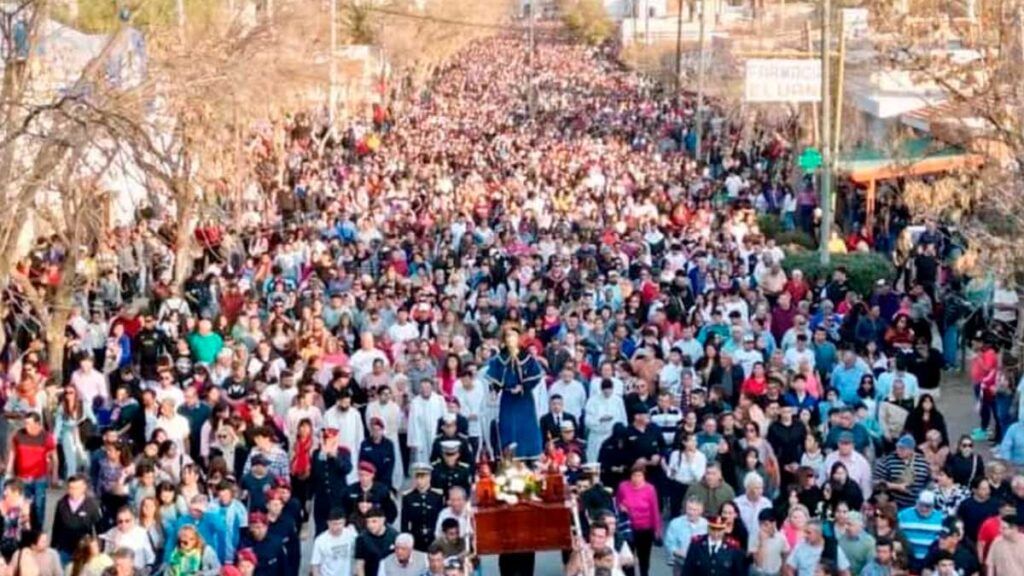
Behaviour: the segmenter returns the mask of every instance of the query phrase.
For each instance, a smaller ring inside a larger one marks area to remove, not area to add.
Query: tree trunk
[[[177,224],[175,242],[175,255],[173,281],[173,285],[180,288],[192,273],[193,257],[192,251],[193,247],[195,225],[194,221],[195,209],[195,199],[192,194],[187,181],[183,179],[178,180],[175,191]]]

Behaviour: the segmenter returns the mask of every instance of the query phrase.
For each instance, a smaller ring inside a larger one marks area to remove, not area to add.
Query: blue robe
[[[542,437],[534,401],[533,390],[536,385],[543,385],[544,371],[536,359],[525,352],[520,352],[518,359],[511,358],[507,350],[503,350],[500,354],[489,361],[486,370],[487,381],[491,388],[500,391],[499,412],[497,425],[498,431],[498,441],[502,451],[512,443],[516,444],[514,457],[530,459],[539,457],[543,450]],[[510,391],[517,386],[522,386],[522,392],[517,394]]]

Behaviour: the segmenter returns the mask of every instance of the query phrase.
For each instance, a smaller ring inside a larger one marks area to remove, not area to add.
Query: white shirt
[[[610,437],[615,423],[621,423],[626,424],[626,413],[622,397],[614,394],[606,398],[603,393],[598,391],[597,395],[592,395],[585,406],[586,426],[590,435],[588,439],[587,450],[587,461],[596,462],[602,442]],[[606,421],[601,420],[606,417],[611,417]]]
[[[287,387],[283,387],[278,384],[272,384],[266,388],[263,394],[264,398],[269,401],[274,411],[274,415],[280,417],[285,416],[292,405],[295,398],[298,394],[298,388],[294,385]]]
[[[105,543],[104,549],[106,553],[111,554],[118,549],[123,547],[132,550],[134,554],[134,566],[141,570],[152,564],[156,558],[146,530],[140,526],[135,525],[126,532],[121,531],[116,527],[103,534],[101,538]]]
[[[336,536],[326,531],[316,537],[313,544],[310,566],[318,566],[321,576],[349,576],[353,574],[355,545],[357,534],[353,526],[345,526],[341,533]]]
[[[360,412],[355,408],[350,407],[347,411],[342,411],[336,406],[328,409],[324,416],[324,427],[329,428],[336,428],[339,432],[339,445],[348,448],[352,465],[352,469],[348,475],[347,482],[351,484],[358,479],[358,460],[360,452],[360,448],[365,436],[364,424]]]
[[[416,395],[410,403],[408,430],[408,438],[407,442],[410,447],[429,452],[432,448],[434,438],[436,437],[437,423],[446,411],[445,401],[440,394],[431,393],[426,399],[421,395]]]
[[[190,434],[190,427],[187,419],[179,414],[175,413],[171,418],[167,418],[160,416],[156,417],[155,427],[165,431],[169,440],[173,441],[177,446],[179,453],[183,454],[187,454],[188,450],[184,443],[184,439]]]
[[[468,419],[468,436],[478,438],[483,437],[482,424],[485,412],[485,401],[486,393],[483,387],[474,382],[472,389],[467,389],[461,378],[455,383],[453,394],[459,402],[460,407],[459,412]]]
[[[387,331],[389,339],[393,342],[400,343],[405,343],[419,337],[419,333],[416,324],[408,321],[403,324],[395,323]]]
[[[549,396],[561,395],[565,412],[574,416],[579,421],[583,414],[587,400],[587,395],[582,383],[575,379],[573,379],[569,382],[559,379],[551,385],[549,392]]]
[[[435,529],[435,536],[439,537],[443,535],[442,526],[443,522],[450,518],[456,519],[459,523],[459,535],[462,537],[473,534],[473,526],[470,520],[470,515],[466,509],[461,515],[456,515],[450,506],[443,509],[438,516]]]
[[[797,372],[802,361],[807,361],[812,370],[815,366],[814,355],[810,348],[806,348],[801,352],[795,347],[786,350],[784,357],[784,361],[786,368],[792,371]]]
[[[592,378],[589,387],[590,398],[601,394],[601,385],[604,378],[599,375]],[[613,384],[613,396],[624,397],[624,384],[621,379],[615,377],[610,378]]]
[[[390,365],[387,356],[381,351],[377,349],[365,350],[359,349],[350,357],[349,362],[354,377],[357,382],[362,382],[363,378],[372,371],[372,367],[375,360],[379,359],[383,361],[386,367]]]
[[[184,394],[181,388],[174,384],[169,385],[171,386],[161,386],[156,389],[155,393],[155,398],[158,404],[161,403],[166,399],[170,399],[173,403],[175,408],[176,409],[184,403]]]

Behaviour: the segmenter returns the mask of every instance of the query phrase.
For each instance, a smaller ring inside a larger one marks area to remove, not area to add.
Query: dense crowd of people
[[[393,114],[385,109],[334,134],[304,115],[258,129],[249,146],[256,176],[228,222],[202,222],[196,236],[203,250],[186,282],[175,286],[174,221],[158,210],[96,247],[69,247],[46,239],[20,270],[40,287],[52,286],[65,258],[77,258],[86,286],[73,296],[63,373],[53,373],[48,342],[13,289],[5,370],[6,478],[0,503],[0,552],[10,574],[56,576],[203,575],[281,576],[299,574],[303,539],[312,539],[309,567],[314,576],[462,575],[481,568],[473,553],[472,499],[479,461],[508,451],[498,433],[500,408],[487,368],[505,345],[521,350],[540,378],[529,390],[543,439],[531,464],[561,467],[577,498],[583,532],[563,557],[565,574],[650,574],[666,561],[678,575],[1015,575],[1024,570],[1024,475],[1024,426],[1017,421],[1016,381],[989,340],[977,339],[965,370],[977,394],[981,433],[952,438],[938,405],[945,369],[956,368],[959,342],[949,342],[943,295],[961,280],[945,265],[946,239],[932,222],[912,239],[898,285],[882,277],[868,294],[855,291],[842,267],[819,279],[782,266],[787,253],[759,230],[757,216],[775,215],[786,228],[812,231],[817,217],[814,187],[790,183],[790,143],[780,132],[760,131],[752,141],[720,114],[711,114],[704,149],[694,151],[693,102],[667,95],[596,48],[542,41],[531,57],[520,40],[494,37],[467,48]],[[852,251],[892,246],[903,230],[857,231],[844,244]],[[533,574],[531,557],[501,562],[502,574]],[[47,527],[47,487],[59,482],[65,489]],[[982,452],[990,428],[998,459]]]

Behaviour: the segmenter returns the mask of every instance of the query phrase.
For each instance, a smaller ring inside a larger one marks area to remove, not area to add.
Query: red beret
[[[370,426],[380,426],[378,427],[385,428],[385,424],[383,420],[379,417],[372,417],[369,422]]]
[[[250,548],[244,548],[237,553],[237,557],[239,565],[243,561],[249,562],[255,566],[258,565],[257,557],[254,551]]]
[[[375,465],[368,461],[363,460],[359,462],[358,468],[359,472],[366,472],[372,474],[376,474],[376,469]]]
[[[268,525],[268,520],[266,514],[259,512],[251,512],[248,517],[248,521],[249,525],[259,524],[264,525]]]

